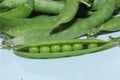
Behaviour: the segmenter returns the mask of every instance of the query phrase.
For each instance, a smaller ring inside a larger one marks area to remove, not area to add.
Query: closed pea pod
[[[52,27],[48,26],[53,24],[53,22],[44,22],[42,23],[38,23],[34,24],[36,23],[32,24],[25,24],[18,26],[9,27],[9,26],[2,29],[2,32],[10,35],[11,36],[16,37],[17,36],[25,33],[35,29],[40,31],[38,32],[42,35],[41,33],[45,34],[44,33],[45,31],[50,29],[53,27],[51,26]],[[33,35],[30,35],[29,37],[34,35],[35,37],[34,33]],[[32,39],[31,38],[31,40],[32,40]]]
[[[16,19],[4,18],[0,18],[1,31],[10,35],[14,37],[17,36],[17,35],[22,33],[26,31],[27,32],[29,30],[31,30],[35,28],[40,28],[41,26],[41,30],[42,29],[46,28],[44,29],[49,28],[47,29],[51,28],[48,26],[53,24],[53,21],[56,21],[57,16],[48,16],[44,17],[46,16],[41,16],[41,17],[33,19]]]
[[[70,57],[82,55],[91,53],[96,52],[97,52],[108,49],[117,45],[119,43],[116,41],[119,41],[120,39],[116,40],[115,42],[114,40],[106,41],[95,39],[70,39],[68,40],[52,40],[48,42],[49,41],[43,41],[35,43],[28,44],[21,46],[23,47],[18,47],[14,48],[14,53],[19,56],[27,58],[38,59],[48,59],[61,58]],[[35,53],[31,53],[29,52],[29,48],[33,47],[32,46],[42,47],[43,48],[41,52]],[[79,44],[78,43],[83,45],[83,48],[78,50],[77,48],[77,50],[73,50],[73,46],[72,45],[77,44],[75,43]],[[58,49],[58,51],[52,52],[51,49],[52,51],[52,46],[53,46],[56,45],[60,47],[61,47],[61,50]],[[67,43],[67,49],[68,47],[67,51],[62,50],[62,45],[63,46],[66,45]],[[96,44],[98,45],[91,48],[87,47],[88,46],[90,45],[88,44]],[[69,46],[71,45],[71,47]],[[72,49],[70,48],[72,47]]]
[[[28,0],[26,3],[20,6],[19,6],[16,8],[6,12],[0,13],[0,17],[11,18],[23,18],[28,17],[31,13],[33,9],[33,0]]]
[[[3,0],[0,4],[0,9],[9,8],[15,8],[25,3],[27,0]]]
[[[108,31],[116,31],[120,30],[120,16],[116,17],[114,17],[109,20],[103,24],[99,26],[96,30],[97,32]]]
[[[79,3],[84,3],[86,5],[90,5],[88,3],[83,0],[66,0],[65,6],[63,8],[59,14],[57,19],[54,25],[51,25],[55,27],[55,28],[58,27],[60,27],[58,26],[64,23],[70,22],[75,16],[77,12],[79,7]]]
[[[116,7],[120,7],[120,0],[115,0],[116,6]]]
[[[93,1],[92,10],[96,10],[101,7],[101,4],[104,5],[106,1],[107,0],[95,0]]]
[[[46,22],[51,22],[56,21],[57,17],[58,16],[51,16],[45,15],[41,15],[39,16],[38,16],[34,18],[27,18],[23,19],[19,18],[21,19],[15,18],[6,18],[0,17],[0,25],[4,28],[9,27],[13,27],[27,24],[36,24],[40,23],[38,24]]]
[[[60,32],[52,35],[51,33],[51,37],[47,37],[48,39],[51,38],[53,39],[55,36],[55,38],[59,38],[60,35],[62,38],[74,38],[87,34],[89,30],[90,30],[101,24],[111,17],[112,14],[115,8],[115,2],[112,0],[106,0],[105,4],[103,5],[101,5],[101,7],[89,17],[84,19],[78,19],[75,23],[71,24],[73,25],[71,26],[67,29]],[[112,6],[109,6],[110,5]]]
[[[66,0],[66,4],[65,5],[59,14],[57,19],[54,25],[52,26],[57,27],[61,24],[64,23],[66,23],[72,20],[77,12],[78,8],[79,8],[79,4],[77,0]]]
[[[35,0],[34,8],[34,12],[35,11],[42,13],[56,14],[60,14],[59,13],[62,9],[64,6],[64,2],[59,1],[55,1],[41,0]]]
[[[110,18],[115,8],[115,2],[112,0],[106,0],[106,3],[99,8],[98,9],[96,12],[89,17],[84,19],[79,19],[66,29],[62,31],[58,31],[58,32],[54,34],[55,33],[50,34],[50,32],[54,29],[48,29],[44,31],[44,35],[39,32],[40,29],[38,29],[32,30],[23,34],[22,34],[11,40],[14,44],[15,45],[20,44],[27,44],[29,43],[38,41],[43,40],[48,40],[59,39],[64,38],[62,39],[71,38],[75,38],[81,36],[82,36],[88,33],[88,31],[89,31],[99,25],[106,21],[109,17]],[[34,40],[29,41],[27,40],[31,39],[32,35],[30,36],[26,36],[31,33],[32,33],[33,33]],[[110,5],[112,6],[109,6]],[[21,42],[22,40],[22,43]]]
[[[64,6],[64,2],[59,1],[47,0],[34,0],[34,11],[36,11],[42,13],[56,14],[57,14],[61,11]],[[0,8],[2,9],[7,8],[15,8],[25,3],[27,0],[18,0],[20,1],[16,0],[5,0],[0,4]]]

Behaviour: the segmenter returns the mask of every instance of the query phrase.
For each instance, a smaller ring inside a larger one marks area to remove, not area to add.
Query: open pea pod
[[[11,18],[23,18],[28,17],[31,13],[33,9],[33,7],[34,1],[32,0],[27,0],[27,2],[26,3],[15,8],[10,10],[11,11],[5,11],[7,12],[0,13],[0,17]]]
[[[60,40],[42,41],[34,43],[24,45],[17,47],[14,48],[14,53],[19,56],[27,58],[36,59],[48,59],[61,58],[70,57],[82,55],[86,54],[90,54],[91,53],[100,51],[108,49],[117,45],[119,43],[116,41],[106,41],[95,39],[64,39],[64,40],[62,39]]]

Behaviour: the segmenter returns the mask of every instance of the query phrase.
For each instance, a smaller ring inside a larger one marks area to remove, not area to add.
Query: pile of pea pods
[[[102,51],[111,48],[120,44],[120,37],[116,38],[114,38],[110,36],[110,40],[106,41],[98,39],[95,37],[97,36],[109,33],[120,31],[120,16],[115,16],[120,14],[120,0],[0,0],[0,31],[3,39],[2,46],[5,46],[11,48],[16,55],[27,58],[36,59],[48,59],[63,58],[77,56]],[[84,36],[88,36],[85,40],[80,38]]]

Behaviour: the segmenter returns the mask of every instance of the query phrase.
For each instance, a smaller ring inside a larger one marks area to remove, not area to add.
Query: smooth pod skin
[[[50,1],[46,0],[35,0],[34,11],[41,12],[39,13],[44,13],[57,14],[61,11],[64,6],[64,2],[58,1],[52,1],[48,0]]]
[[[105,31],[116,31],[120,30],[120,16],[116,17],[114,17],[109,20],[100,26],[98,27],[96,31],[98,32]]]
[[[106,2],[106,0],[95,0],[93,1],[92,10],[97,10],[100,6],[101,8],[101,3],[103,6]]]
[[[108,49],[117,45],[119,43],[112,41],[105,41],[94,39],[82,39],[84,40],[80,39],[71,39],[67,40],[59,40],[55,41],[57,40],[52,40],[48,42],[49,41],[43,41],[39,42],[26,45],[25,45],[21,47],[16,47],[18,48],[14,49],[14,53],[19,56],[27,58],[36,59],[50,59],[61,58],[70,57],[77,56],[81,55],[88,54],[95,52],[97,52]],[[80,43],[86,45],[94,43],[98,44],[99,46],[92,48],[89,49],[88,47],[86,50],[86,48],[78,50],[72,51],[73,50],[67,51],[54,52],[52,53],[53,52],[46,53],[48,54],[44,53],[31,53],[27,52],[27,49],[31,46],[43,46],[41,45],[45,46],[49,46],[55,44],[60,45],[69,44],[73,44],[76,43]]]
[[[28,17],[31,13],[33,9],[33,7],[34,1],[32,0],[28,0],[26,3],[20,6],[16,7],[16,8],[6,12],[0,13],[0,17],[11,18],[24,18]]]
[[[120,7],[120,0],[115,0],[116,6],[116,7]]]
[[[67,26],[69,27],[61,31],[58,30],[58,32],[50,34],[50,32],[54,29],[49,30],[51,29],[47,29],[43,31],[41,31],[45,33],[41,34],[40,29],[34,30],[32,30],[23,34],[22,34],[11,40],[14,45],[21,44],[27,44],[29,43],[38,41],[43,40],[48,40],[59,39],[63,38],[62,39],[72,38],[76,38],[80,36],[82,36],[88,33],[88,31],[92,30],[94,28],[103,23],[108,19],[110,18],[115,8],[115,2],[112,0],[106,0],[106,3],[99,8],[98,9],[97,11],[93,13],[90,17],[82,19],[78,19],[77,21],[73,22],[71,26]],[[29,34],[31,33],[34,35],[32,36],[33,35],[28,36],[28,34]],[[29,39],[33,38],[35,39],[28,41]],[[110,5],[112,6],[109,6]]]
[[[34,11],[41,12],[39,13],[44,13],[57,14],[61,11],[64,6],[64,2],[60,1],[46,0],[34,0]],[[24,4],[27,0],[19,0],[19,3],[18,0],[5,0],[0,4],[0,8],[14,8],[19,6],[20,5]]]
[[[88,6],[89,6],[89,4],[83,0],[66,0],[65,4],[61,11],[60,12],[56,21],[54,25],[51,25],[55,27],[55,28],[60,26],[62,24],[70,22],[76,15],[78,11],[79,7],[79,4],[83,3],[84,4]]]
[[[78,10],[79,6],[79,2],[76,0],[66,0],[65,6],[63,8],[59,14],[57,19],[54,25],[52,26],[57,27],[61,24],[66,23],[72,20],[75,16]]]
[[[90,30],[103,23],[108,19],[110,18],[115,8],[115,2],[112,0],[106,0],[106,2],[103,6],[102,4],[101,7],[89,17],[84,19],[79,19],[68,28],[62,31],[55,34],[51,34],[51,36],[46,39],[52,39],[50,38],[54,39],[54,37],[57,38],[59,38],[60,35],[62,38],[74,38],[87,34],[89,31]],[[110,5],[112,6],[109,6]]]
[[[0,17],[0,24],[3,29],[9,28],[9,29],[14,27],[17,26],[29,24],[33,25],[31,24],[40,24],[46,22],[51,22],[56,21],[57,17],[58,16],[49,16],[45,15],[41,15],[39,16],[38,16],[34,18],[27,18],[23,19],[13,18],[4,18]]]
[[[9,8],[15,8],[25,3],[27,0],[3,0],[0,4],[0,9]]]
[[[92,10],[96,10],[97,8],[101,6],[100,3],[103,4],[105,4],[105,0],[95,0],[93,4],[95,5],[92,6]],[[120,0],[114,0],[115,2],[115,4],[116,8],[120,7]]]
[[[44,30],[48,29],[48,30],[52,28],[53,26],[50,27],[49,25],[53,25],[53,21],[49,22],[45,22],[39,23],[30,24],[26,24],[15,26],[9,27],[9,26],[2,29],[1,31],[13,37],[15,37],[21,34],[23,34],[30,31],[34,29],[40,29],[39,32],[44,32]],[[33,36],[33,35],[32,34],[32,36]]]

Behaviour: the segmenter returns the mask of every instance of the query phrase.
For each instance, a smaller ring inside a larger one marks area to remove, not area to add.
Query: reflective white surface
[[[73,57],[69,58],[44,60],[41,59],[37,60],[22,58],[17,56],[10,51],[2,49],[0,49],[0,80],[120,80],[120,48],[118,47],[114,47],[114,48],[100,52],[95,53],[81,56]],[[107,36],[110,35],[111,34],[105,35],[99,36],[99,38],[104,40],[108,39]],[[117,32],[112,34],[111,35],[115,37],[120,36],[120,32]]]

